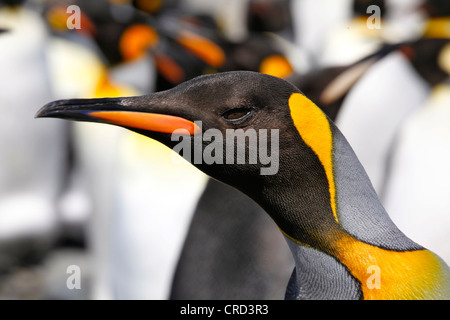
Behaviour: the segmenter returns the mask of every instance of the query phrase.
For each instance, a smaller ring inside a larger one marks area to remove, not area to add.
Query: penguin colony
[[[168,165],[170,150],[119,128],[73,123],[71,175],[75,177],[75,196],[84,186],[77,177],[82,166],[89,174],[91,189],[84,197],[93,197],[93,244],[100,276],[96,288],[98,298],[166,298],[179,299],[280,298],[285,293],[287,299],[448,299],[448,267],[433,251],[448,263],[450,255],[443,239],[448,235],[445,171],[445,167],[429,165],[449,159],[444,144],[448,118],[445,106],[448,74],[448,43],[445,25],[449,9],[438,1],[411,2],[409,10],[388,1],[303,1],[243,1],[230,2],[227,10],[237,9],[246,13],[247,29],[223,19],[220,28],[215,23],[216,16],[186,14],[188,7],[173,1],[165,1],[154,7],[145,5],[146,1],[133,1],[133,5],[102,2],[97,7],[78,0],[82,13],[82,30],[67,31],[65,6],[58,3],[45,7],[43,18],[52,31],[53,47],[88,53],[90,68],[78,59],[78,70],[99,70],[94,80],[87,74],[72,80],[60,50],[49,50],[56,98],[123,97],[117,100],[97,100],[97,111],[89,101],[75,100],[47,105],[39,115],[120,125],[169,145],[167,134],[134,127],[137,122],[127,123],[108,113],[114,110],[147,112],[168,115],[166,109],[154,109],[150,100],[164,98],[167,105],[183,96],[187,109],[173,109],[168,113],[190,121],[200,120],[209,124],[201,129],[217,128],[224,115],[231,116],[232,129],[239,128],[239,121],[248,123],[248,128],[263,129],[263,118],[272,122],[265,127],[280,129],[280,169],[274,182],[269,175],[252,178],[255,168],[223,168],[198,166],[207,176],[186,165],[178,168]],[[212,107],[195,100],[196,95],[222,106],[231,97],[218,88],[213,97],[208,90],[222,86],[233,92],[235,104],[216,118],[206,116]],[[366,9],[371,3],[380,8],[383,28],[368,31]],[[381,271],[381,290],[368,285],[373,265]],[[285,78],[287,82],[253,73],[226,73],[231,70],[250,70]],[[264,115],[277,105],[285,122],[276,127],[275,112]],[[126,96],[137,96],[155,91],[164,93],[129,99],[131,105],[123,105]],[[265,97],[271,87],[276,88],[265,106],[255,96]],[[177,206],[166,206],[169,193],[180,200]],[[10,26],[1,26],[0,39],[15,29]],[[59,141],[46,146],[57,153],[63,150]],[[110,222],[112,227],[103,238],[96,236]],[[55,210],[48,210],[50,225],[54,228]],[[287,181],[282,177],[286,170],[297,178]],[[206,73],[218,73],[214,76],[186,81]],[[337,6],[335,12],[326,19],[328,6]],[[149,209],[145,197],[153,197],[154,208]],[[109,147],[108,152],[94,153],[103,144]],[[159,240],[166,244],[167,253],[161,254]],[[400,275],[393,266],[412,272]],[[238,181],[238,174],[249,177],[247,182]],[[158,230],[172,229],[172,237]],[[313,172],[314,179],[304,175],[305,171]],[[307,20],[315,17],[314,28]],[[64,126],[56,120],[55,128]],[[167,189],[160,183],[167,180]]]

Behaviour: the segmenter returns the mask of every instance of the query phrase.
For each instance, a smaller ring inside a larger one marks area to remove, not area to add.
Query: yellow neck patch
[[[401,251],[391,251],[363,243],[347,235],[335,243],[338,248],[337,257],[348,269],[352,275],[360,281],[364,299],[370,300],[437,299],[450,299],[450,280],[445,264],[434,254],[427,250]],[[374,286],[373,279],[378,279],[378,286]]]
[[[336,209],[336,191],[333,170],[333,162],[332,158],[333,140],[330,124],[326,116],[321,109],[316,106],[315,104],[300,93],[293,93],[289,99],[289,106],[294,124],[303,140],[315,153],[323,166],[328,180],[331,206],[335,221],[338,222],[338,219]]]

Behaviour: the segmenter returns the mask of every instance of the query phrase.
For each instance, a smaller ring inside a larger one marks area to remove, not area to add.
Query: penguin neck
[[[392,250],[400,250],[416,248],[421,248],[402,233],[392,221],[382,205],[365,171],[351,147],[343,135],[332,123],[331,128],[333,139],[333,155],[332,180],[328,177],[320,163],[310,150],[305,150],[309,153],[300,157],[296,166],[291,162],[285,166],[280,163],[280,175],[285,176],[285,182],[276,186],[273,191],[265,190],[264,194],[271,195],[271,199],[266,199],[267,209],[283,233],[294,242],[331,253],[335,253],[343,248],[337,246],[352,239]],[[331,182],[334,186],[330,187]]]
[[[277,183],[266,183],[267,189],[262,192],[265,196],[261,204],[274,220],[286,238],[294,258],[296,266],[294,278],[296,291],[294,296],[311,297],[323,297],[320,292],[314,292],[326,282],[329,298],[340,297],[344,294],[354,298],[362,298],[361,284],[367,276],[367,270],[374,265],[379,265],[381,260],[385,260],[387,268],[399,262],[396,252],[424,249],[404,235],[391,220],[382,205],[366,173],[349,144],[337,128],[332,124],[333,148],[333,177],[335,197],[330,195],[333,189],[329,187],[330,180],[327,176],[320,162],[310,149],[306,148],[294,164],[292,156],[284,165],[281,161]]]
[[[377,246],[397,250],[419,247],[403,235],[389,218],[378,197],[366,173],[350,145],[334,123],[312,102],[299,93],[292,93],[288,102],[293,123],[289,132],[285,132],[285,136],[289,136],[289,144],[283,144],[284,151],[280,152],[279,176],[275,178],[275,183],[268,185],[280,190],[266,191],[262,193],[273,196],[267,203],[273,205],[268,212],[272,212],[273,218],[285,235],[297,243],[307,245],[333,255],[344,249],[341,245],[349,243],[348,239],[354,239]]]

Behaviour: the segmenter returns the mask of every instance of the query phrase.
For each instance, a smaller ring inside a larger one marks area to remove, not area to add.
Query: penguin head
[[[249,71],[235,71],[197,77],[168,90],[138,97],[60,100],[45,105],[35,117],[51,117],[111,124],[121,126],[159,141],[182,155],[198,168],[212,177],[229,184],[245,192],[272,176],[276,177],[279,169],[282,170],[281,163],[295,161],[291,158],[301,157],[302,150],[306,148],[299,138],[298,132],[293,124],[292,111],[292,96],[302,103],[310,103],[294,85],[280,78]]]

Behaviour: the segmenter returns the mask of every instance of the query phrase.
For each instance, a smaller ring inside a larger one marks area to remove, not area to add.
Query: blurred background
[[[151,140],[117,127],[49,119],[34,119],[35,113],[46,103],[56,99],[139,95],[167,89],[199,75],[235,70],[252,70],[287,79],[297,86],[335,121],[354,148],[392,219],[412,239],[435,252],[450,264],[450,80],[450,2],[434,0],[117,0],[0,0],[0,299],[282,299],[293,267],[292,258],[281,234],[260,207],[240,193],[209,178],[183,161],[174,161],[171,151]]]

